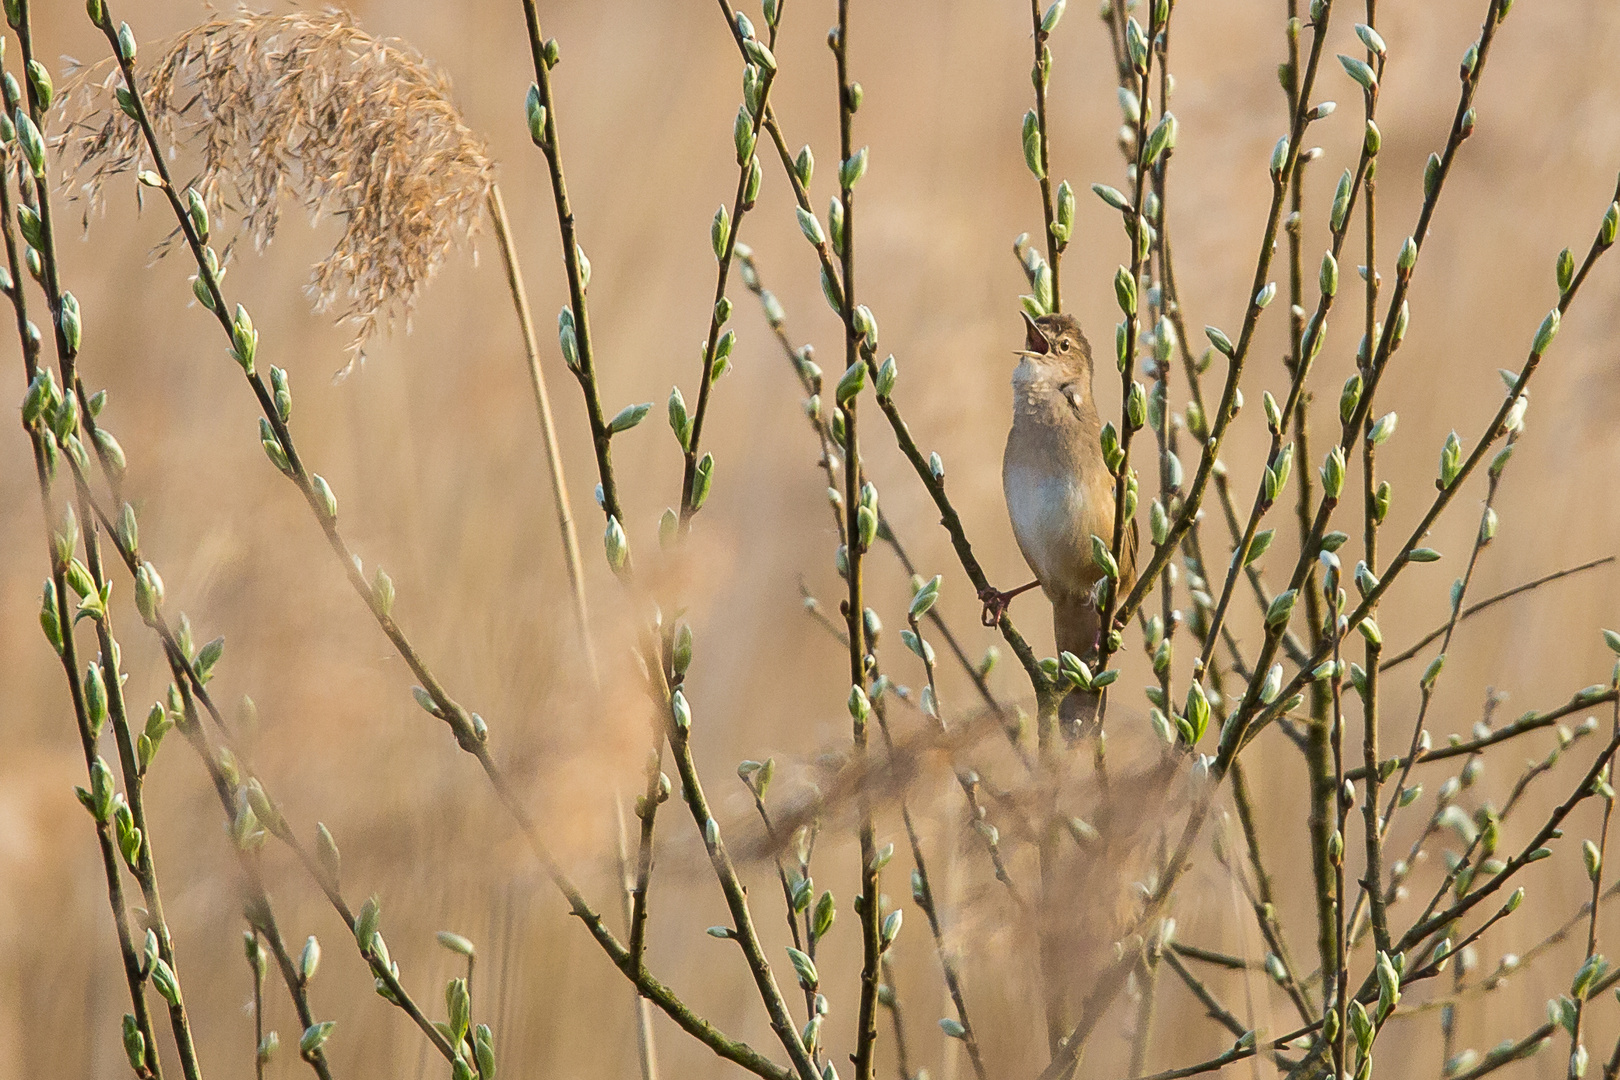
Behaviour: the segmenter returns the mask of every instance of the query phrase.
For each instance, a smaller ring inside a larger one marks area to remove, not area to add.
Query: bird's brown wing
[[[1085,436],[1089,441],[1087,445],[1093,449],[1098,468],[1097,476],[1106,486],[1111,497],[1113,485],[1105,480],[1107,473],[1093,431],[1097,430],[1099,419],[1094,407],[1088,407],[1081,382],[1077,380],[1072,380],[1059,385],[1059,392],[1074,414],[1089,429]],[[1120,596],[1130,590],[1134,584],[1139,544],[1139,528],[1134,516],[1129,523],[1129,529],[1124,548],[1120,554],[1121,567]]]

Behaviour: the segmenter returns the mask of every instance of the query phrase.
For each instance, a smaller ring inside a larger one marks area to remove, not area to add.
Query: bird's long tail
[[[1054,634],[1058,650],[1070,652],[1083,659],[1090,657],[1096,649],[1101,617],[1096,607],[1086,601],[1075,599],[1063,599],[1054,602]],[[1071,736],[1088,729],[1096,717],[1100,703],[1100,694],[1075,689],[1062,700],[1059,717],[1063,731]]]

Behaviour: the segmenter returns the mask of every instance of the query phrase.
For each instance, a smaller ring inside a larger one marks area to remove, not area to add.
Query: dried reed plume
[[[275,16],[244,11],[231,18],[214,18],[184,32],[143,72],[147,106],[164,140],[201,155],[194,186],[209,205],[239,214],[240,228],[260,248],[274,238],[286,190],[316,219],[330,214],[343,222],[343,233],[329,255],[314,266],[309,287],[317,311],[333,310],[356,332],[350,349],[357,358],[376,330],[410,314],[417,295],[455,244],[476,234],[495,176],[484,141],[461,121],[445,77],[405,44],[369,37],[345,13],[332,9]],[[59,110],[66,188],[87,202],[86,215],[104,204],[107,180],[145,167],[148,149],[139,127],[120,109],[116,96],[123,79],[110,59],[84,70],[62,94]]]

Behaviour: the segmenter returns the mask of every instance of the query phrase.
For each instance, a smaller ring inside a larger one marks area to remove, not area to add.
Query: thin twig
[[[1555,581],[1615,562],[1617,556],[1610,555],[1550,573],[1519,585],[1468,606],[1462,612],[1458,621],[1464,621],[1502,602]],[[1444,635],[1451,624],[1449,617],[1447,621],[1436,627],[1421,639],[1406,649],[1380,662],[1380,671],[1387,671],[1420,655],[1425,648]]]

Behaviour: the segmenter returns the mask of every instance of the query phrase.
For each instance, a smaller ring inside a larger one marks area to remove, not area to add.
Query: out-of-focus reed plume
[[[339,321],[353,327],[352,354],[358,358],[374,333],[409,315],[418,294],[452,249],[478,233],[495,173],[484,140],[466,126],[452,101],[449,80],[406,45],[363,33],[344,12],[329,10],[273,15],[245,12],[208,20],[182,33],[144,68],[147,107],[164,142],[188,147],[199,156],[193,186],[211,206],[231,210],[257,248],[271,241],[280,221],[284,192],[313,218],[335,217],[344,229],[330,254],[313,267],[309,289],[318,311],[336,310]],[[104,204],[109,179],[145,168],[148,152],[142,132],[117,101],[123,79],[108,59],[83,70],[61,95],[58,110],[67,188],[86,203],[86,218]]]
[[[756,829],[734,850],[750,861],[788,860],[810,834],[844,835],[855,820],[863,801],[880,813],[898,815],[904,808],[933,835],[979,859],[991,834],[1012,847],[1035,845],[1046,822],[1061,822],[1072,839],[1049,869],[1052,889],[1064,898],[1063,919],[1044,917],[1032,897],[983,879],[952,908],[952,940],[979,941],[1010,931],[1009,940],[1030,941],[1038,919],[1050,923],[1043,932],[1060,936],[1065,964],[1060,976],[1073,990],[1090,991],[1105,952],[1140,915],[1141,902],[1151,888],[1156,838],[1166,823],[1179,820],[1194,802],[1199,782],[1145,745],[1120,745],[1113,784],[1101,788],[1080,770],[1066,769],[1046,777],[1030,773],[1009,750],[994,713],[983,710],[963,718],[946,734],[925,726],[895,734],[893,752],[862,766],[841,748],[831,748],[807,761],[782,763],[784,793],[768,830]],[[953,772],[978,792],[981,807],[993,807],[998,826],[964,811],[949,779]],[[700,866],[701,851],[690,851],[687,865]]]

